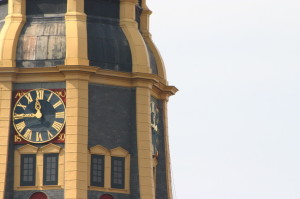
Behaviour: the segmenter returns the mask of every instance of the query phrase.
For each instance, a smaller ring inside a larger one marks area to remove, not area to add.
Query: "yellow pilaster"
[[[153,164],[151,147],[152,141],[151,143],[150,120],[150,102],[151,94],[150,88],[144,87],[136,87],[136,112],[137,132],[138,154],[139,175],[140,189],[140,199],[154,199],[155,195],[153,169]]]
[[[5,23],[3,29],[1,30],[0,37],[0,67],[15,67],[16,47],[17,49],[18,38],[22,28],[26,20],[25,13],[25,0],[9,0],[8,3],[8,15],[5,19]]]
[[[87,36],[86,19],[86,15],[84,12],[84,0],[67,0],[67,12],[65,17],[66,23],[66,56],[65,65],[89,65],[88,55],[87,50]]]
[[[70,72],[71,73],[66,73],[66,89],[67,93],[66,106],[66,128],[65,151],[65,199],[87,199],[88,178],[87,174],[88,168],[88,109],[88,83],[89,75],[75,72],[74,73]]]
[[[163,117],[164,127],[164,131],[165,139],[164,137],[165,147],[165,156],[166,174],[166,178],[167,182],[165,183],[167,184],[168,198],[166,199],[171,199],[173,198],[172,193],[172,186],[171,169],[171,163],[170,156],[169,143],[168,126],[168,115],[167,100],[165,100],[167,99],[163,100]]]
[[[10,128],[11,109],[12,93],[12,81],[4,81],[4,77],[0,77],[0,97],[1,95],[0,104],[0,198],[4,198],[5,187],[6,179],[7,164],[8,158],[8,151]]]
[[[145,0],[143,1],[142,2],[142,7],[143,9],[140,20],[140,27],[142,34],[143,37],[150,48],[155,58],[157,66],[158,73],[159,74],[157,75],[166,80],[166,73],[164,63],[162,58],[159,52],[152,39],[152,36],[150,32],[149,31],[149,22],[150,16],[152,13],[152,11],[148,8],[146,4],[146,0]]]
[[[136,72],[151,73],[150,63],[146,45],[143,38],[138,29],[138,25],[136,21],[135,20],[135,6],[137,2],[137,0],[121,0],[120,3],[120,25],[129,43],[131,49],[132,59],[132,72]]]

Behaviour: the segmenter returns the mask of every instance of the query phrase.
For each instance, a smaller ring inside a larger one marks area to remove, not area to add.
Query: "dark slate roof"
[[[4,24],[4,20],[8,13],[8,6],[7,1],[5,2],[0,0],[0,32],[1,30],[2,29]]]
[[[94,66],[98,66],[104,69],[114,70],[126,72],[132,72],[132,64],[131,53],[129,45],[127,40],[120,26],[119,25],[119,21],[114,19],[95,17],[88,17],[87,27],[88,37],[88,57],[90,61],[90,65]]]

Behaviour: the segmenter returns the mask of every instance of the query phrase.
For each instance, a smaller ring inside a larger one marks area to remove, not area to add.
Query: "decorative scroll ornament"
[[[159,120],[159,110],[157,104],[158,103],[153,100],[151,102],[151,124],[152,140],[152,144],[153,148],[152,149],[152,153],[154,156],[158,156],[158,152],[159,136],[159,130],[158,125],[160,121]]]

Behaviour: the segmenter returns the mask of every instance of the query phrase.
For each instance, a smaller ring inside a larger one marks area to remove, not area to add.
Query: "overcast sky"
[[[158,47],[165,61],[169,83],[176,86],[180,91],[170,99],[169,108],[169,128],[171,151],[174,191],[174,199],[300,199],[300,32],[300,0],[148,0],[148,6],[153,12],[151,19],[151,31],[154,41]]]

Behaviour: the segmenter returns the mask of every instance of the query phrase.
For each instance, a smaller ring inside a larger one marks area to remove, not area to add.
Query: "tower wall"
[[[0,198],[11,199],[31,198],[36,196],[59,199],[96,199],[100,198],[131,199],[172,199],[167,122],[167,104],[169,97],[177,92],[176,88],[168,85],[163,62],[157,49],[152,41],[149,29],[149,17],[151,13],[144,0],[82,0],[78,1],[68,0],[13,0],[0,2],[0,157]],[[52,101],[55,97],[61,101]]]

